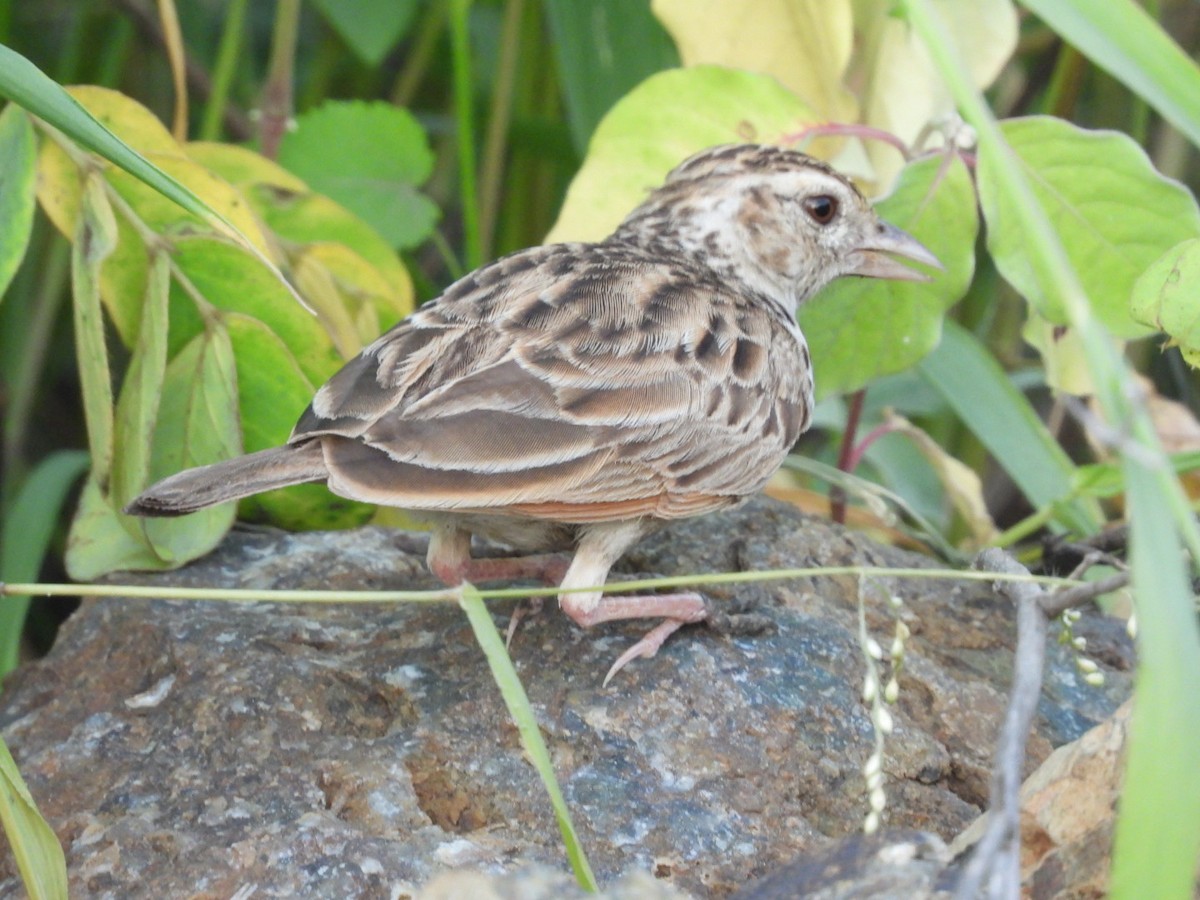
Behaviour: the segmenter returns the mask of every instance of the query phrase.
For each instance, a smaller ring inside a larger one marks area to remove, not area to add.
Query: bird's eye
[[[803,203],[805,211],[812,220],[820,225],[828,225],[838,213],[838,201],[833,197],[825,194],[806,198]]]

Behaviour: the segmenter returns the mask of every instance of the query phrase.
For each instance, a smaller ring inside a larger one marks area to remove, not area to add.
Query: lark
[[[811,421],[814,377],[809,351],[795,318],[798,306],[840,276],[927,281],[899,258],[940,269],[939,261],[915,239],[881,219],[851,182],[818,159],[780,147],[748,144],[714,147],[684,160],[604,241],[541,246],[510,254],[463,277],[368,346],[318,390],[284,446],[184,471],[153,485],[126,507],[135,516],[173,516],[294,484],[322,481],[337,496],[414,511],[431,524],[428,567],[446,585],[533,577],[560,585],[560,608],[582,628],[633,617],[663,620],[616,660],[604,682],[634,658],[652,656],[677,628],[709,618],[704,596],[694,591],[605,596],[602,590],[612,565],[640,539],[666,523],[731,507],[762,489]],[[471,558],[472,535],[499,540],[521,555],[505,558]]]

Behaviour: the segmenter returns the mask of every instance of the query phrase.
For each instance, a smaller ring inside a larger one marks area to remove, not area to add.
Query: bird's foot
[[[589,609],[573,601],[578,595],[565,595],[562,599],[562,608],[577,624],[586,627],[606,622],[638,618],[664,618],[661,622],[620,656],[609,669],[604,680],[604,686],[633,659],[653,657],[669,636],[684,625],[705,621],[709,615],[705,598],[697,592],[678,592],[677,593],[646,595],[610,595],[601,597],[598,604]]]

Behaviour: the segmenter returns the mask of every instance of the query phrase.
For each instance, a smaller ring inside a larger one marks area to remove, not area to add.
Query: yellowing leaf
[[[603,239],[663,180],[671,168],[702,149],[718,144],[749,142],[774,143],[820,118],[800,100],[771,77],[711,65],[664,71],[648,78],[616,104],[596,128],[583,166],[572,181],[558,219],[548,235],[547,242]]]
[[[293,261],[294,278],[297,286],[309,302],[343,359],[356,355],[362,344],[355,322],[329,270],[309,254],[302,251]]]
[[[857,101],[842,81],[853,49],[853,26],[850,0],[757,0],[751,9],[741,0],[654,0],[651,7],[675,40],[684,65],[714,64],[772,75],[827,121],[849,123],[857,120]]]
[[[406,283],[399,290],[374,267],[349,247],[338,243],[322,242],[309,245],[302,254],[305,259],[319,263],[330,273],[351,315],[359,326],[359,334],[364,343],[374,339],[380,332],[380,326],[388,327],[414,310],[414,296],[410,284]]]
[[[191,160],[174,155],[147,154],[148,159],[189,189],[236,227],[261,252],[267,255],[269,248],[258,220],[242,195],[219,176]],[[116,169],[107,175],[115,190],[129,203],[139,218],[154,231],[166,234],[201,231],[212,233],[213,229],[198,217],[194,216],[129,174]]]
[[[182,157],[183,152],[179,144],[168,130],[150,110],[130,97],[112,89],[91,85],[67,87],[68,92],[110,131],[135,150],[143,154]]]
[[[218,174],[235,187],[245,190],[255,185],[267,185],[295,192],[306,192],[307,186],[303,181],[276,163],[249,149],[240,146],[210,142],[191,142],[186,145],[187,156]]]
[[[952,114],[956,107],[922,42],[902,18],[894,13],[894,0],[854,0],[854,15],[860,41],[851,66],[850,83],[862,84],[862,122],[893,133],[910,145],[925,128]],[[1012,0],[934,0],[939,13],[978,87],[986,87],[993,81],[1016,48],[1018,19]],[[881,185],[888,185],[904,162],[893,149],[870,140],[865,144]]]
[[[247,191],[249,200],[272,231],[285,240],[298,244],[321,242],[337,242],[352,248],[376,268],[400,294],[411,294],[411,278],[393,249],[368,224],[324,195],[283,189],[266,184],[257,184]]]
[[[1088,368],[1082,344],[1076,331],[1067,326],[1051,323],[1030,307],[1026,322],[1022,329],[1022,337],[1039,352],[1042,358],[1047,384],[1056,391],[1077,396],[1086,396],[1095,393],[1095,387]]]
[[[140,301],[145,289],[147,254],[139,236],[124,216],[117,219],[117,238],[115,247],[100,268],[100,293],[105,307],[123,343],[129,347],[135,343],[140,315]],[[52,140],[42,141],[37,164],[37,198],[51,222],[65,237],[73,240],[76,232],[83,189],[83,177],[79,169],[61,147]]]

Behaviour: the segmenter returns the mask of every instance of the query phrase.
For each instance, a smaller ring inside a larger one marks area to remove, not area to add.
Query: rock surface
[[[451,604],[331,605],[124,600],[89,600],[66,624],[50,657],[17,672],[0,700],[0,726],[41,809],[66,847],[73,897],[406,897],[433,879],[565,865],[552,812],[461,611]],[[670,885],[698,897],[722,897],[803,854],[859,830],[867,808],[861,768],[874,746],[869,710],[860,697],[865,669],[858,636],[858,599],[865,599],[867,628],[886,649],[898,614],[910,628],[893,733],[886,746],[887,827],[929,831],[948,841],[977,816],[986,799],[992,743],[1004,708],[1014,637],[1012,610],[983,583],[822,576],[708,591],[734,608],[754,602],[775,627],[762,635],[729,637],[701,628],[683,630],[652,660],[637,660],[604,689],[603,672],[645,626],[634,623],[581,632],[553,607],[523,621],[511,647],[583,841],[602,885],[628,873],[654,876],[668,897]],[[211,556],[170,575],[121,577],[123,582],[262,588],[400,589],[435,586],[423,567],[424,536],[370,528],[352,532],[300,534],[236,532]],[[831,565],[929,566],[933,564],[762,499],[734,511],[680,524],[649,539],[627,560],[626,571],[664,574]],[[1119,623],[1085,617],[1078,627],[1108,676],[1104,689],[1084,686],[1067,651],[1054,644],[1028,770],[1109,714],[1129,692],[1130,645]],[[11,857],[0,857],[0,897],[20,894]],[[496,603],[495,617],[502,627],[513,604]],[[887,601],[893,593],[905,601],[897,614]]]

